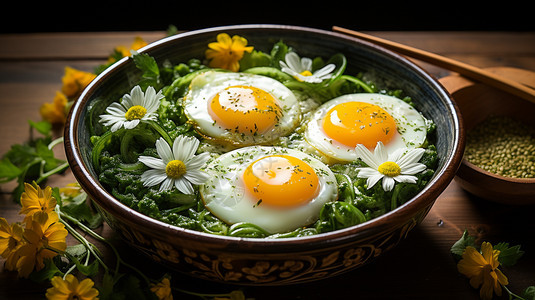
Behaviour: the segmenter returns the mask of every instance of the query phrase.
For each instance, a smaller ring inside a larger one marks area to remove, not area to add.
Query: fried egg
[[[378,142],[382,142],[389,153],[404,147],[410,148],[419,147],[425,142],[427,134],[427,121],[419,111],[404,101],[395,97],[382,94],[370,93],[360,93],[344,95],[333,99],[321,105],[310,118],[305,130],[305,140],[315,149],[325,157],[324,162],[347,162],[357,159],[355,148],[357,144],[361,144],[373,151]]]
[[[253,74],[216,71],[207,71],[195,77],[192,81],[188,92],[183,100],[185,114],[194,125],[198,132],[207,138],[217,142],[227,143],[238,146],[245,146],[269,143],[292,132],[300,122],[300,108],[296,96],[280,82],[269,77]]]
[[[333,173],[325,164],[303,152],[287,148],[260,146],[249,146],[228,152],[212,160],[205,169],[211,178],[200,188],[200,194],[207,209],[218,218],[229,224],[244,222],[255,224],[270,233],[284,233],[313,223],[318,219],[320,211],[325,203],[336,200],[338,191],[336,179]]]

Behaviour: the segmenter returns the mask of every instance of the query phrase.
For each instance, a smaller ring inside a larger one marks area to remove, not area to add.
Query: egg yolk
[[[326,135],[332,139],[344,145],[355,148],[357,144],[362,144],[369,149],[374,149],[376,145],[379,141],[386,145],[391,141],[395,134],[396,130],[396,123],[393,117],[380,106],[368,103],[360,102],[345,102],[336,105],[329,110],[323,119],[322,127]]]
[[[255,161],[248,166],[243,174],[243,178],[246,188],[256,201],[255,205],[268,205],[272,207],[285,208],[298,206],[309,202],[318,194],[319,186],[319,180],[317,175],[313,168],[302,160],[293,156],[283,155],[274,155],[270,156],[266,156]]]
[[[219,93],[210,101],[209,108],[209,113],[214,120],[223,127],[241,134],[253,135],[265,133],[276,125],[282,113],[282,111],[277,100],[269,93],[261,89],[255,87],[238,85],[229,87]]]

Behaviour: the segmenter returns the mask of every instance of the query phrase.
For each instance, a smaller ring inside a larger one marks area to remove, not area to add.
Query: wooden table
[[[496,243],[503,241],[522,245],[522,249],[526,252],[517,265],[511,268],[502,268],[510,281],[509,288],[520,294],[528,285],[535,285],[535,207],[516,207],[497,204],[482,200],[467,193],[453,181],[438,199],[426,218],[397,248],[381,257],[374,263],[352,272],[331,279],[304,285],[281,287],[244,288],[246,296],[262,299],[338,299],[347,295],[352,299],[478,299],[478,291],[470,287],[468,279],[457,272],[456,265],[450,254],[450,247],[462,234],[465,229],[480,239]],[[136,35],[150,42],[165,36],[163,32],[56,33],[40,34],[0,35],[0,153],[5,154],[12,144],[24,142],[28,137],[28,120],[38,121],[40,104],[52,101],[56,91],[60,89],[65,65],[90,72],[96,66],[104,62],[116,45],[130,45]],[[535,71],[535,32],[367,32],[374,35],[433,52],[481,67],[510,66]],[[44,291],[50,286],[36,284],[28,280],[17,279],[15,274],[3,270],[3,261],[0,259],[0,299],[44,299]],[[9,193],[14,185],[8,183],[1,186],[0,203],[0,215],[10,222],[20,220],[18,205],[13,203]],[[175,274],[173,280],[177,285],[198,291],[229,291],[235,287],[206,282]],[[138,254],[123,251],[129,260],[149,273],[155,266]],[[65,175],[52,177],[47,183],[51,186],[62,186],[75,180],[68,171]],[[449,75],[449,71],[423,63],[417,62],[433,75],[439,78]],[[111,237],[114,233],[105,225],[100,231],[104,236]],[[125,245],[120,243],[119,248],[125,251]],[[181,295],[175,295],[175,299],[183,299]]]

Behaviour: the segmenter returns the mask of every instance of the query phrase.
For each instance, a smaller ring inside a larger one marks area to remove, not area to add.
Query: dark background
[[[535,30],[535,11],[527,1],[501,1],[493,4],[489,1],[472,2],[467,0],[462,2],[427,1],[419,3],[409,3],[405,0],[392,3],[381,1],[370,2],[354,1],[341,2],[325,0],[317,2],[287,1],[256,1],[234,2],[217,1],[212,3],[206,1],[196,0],[188,2],[180,0],[170,1],[158,1],[144,0],[136,2],[125,0],[119,2],[107,1],[74,1],[59,3],[48,1],[40,1],[35,4],[21,0],[9,0],[12,7],[8,8],[4,2],[0,19],[1,33],[20,33],[65,31],[69,32],[88,31],[153,31],[166,30],[170,24],[181,30],[191,30],[222,25],[251,24],[280,24],[305,26],[330,30],[334,25],[362,31],[371,30],[387,30],[391,31],[406,30],[418,31],[425,30],[466,30],[531,31]]]

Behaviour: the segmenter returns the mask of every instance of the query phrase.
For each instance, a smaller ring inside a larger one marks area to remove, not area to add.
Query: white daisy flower
[[[418,163],[426,149],[420,148],[416,148],[412,149],[402,148],[395,151],[389,155],[382,142],[378,142],[376,147],[373,153],[360,143],[355,147],[357,154],[368,167],[359,168],[358,178],[367,178],[367,185],[369,189],[375,185],[378,181],[382,179],[382,186],[385,191],[390,191],[394,188],[395,182],[399,182],[416,183],[417,177],[412,175],[421,172],[426,169],[426,165]]]
[[[107,126],[111,126],[110,130],[114,132],[123,127],[126,129],[130,129],[134,128],[139,124],[141,120],[154,120],[158,117],[156,112],[158,109],[160,104],[160,100],[164,97],[160,91],[156,93],[154,87],[148,87],[145,94],[139,86],[135,86],[130,93],[123,96],[121,103],[113,102],[106,110],[107,114],[103,115],[100,115],[100,122]]]
[[[290,52],[285,55],[285,61],[280,61],[281,70],[286,73],[292,76],[301,81],[312,83],[319,83],[326,79],[331,78],[332,72],[335,68],[335,64],[329,64],[318,70],[312,73],[312,59],[305,57],[301,58],[294,52]]]
[[[195,155],[200,142],[194,137],[179,136],[174,141],[172,148],[163,138],[159,138],[156,142],[156,148],[159,158],[148,156],[140,156],[138,160],[150,168],[141,175],[141,180],[145,186],[149,187],[161,184],[159,190],[171,190],[174,186],[181,192],[185,194],[193,194],[194,190],[192,184],[197,185],[203,184],[208,178],[208,174],[201,170],[210,157],[209,153],[206,152],[198,155]]]

